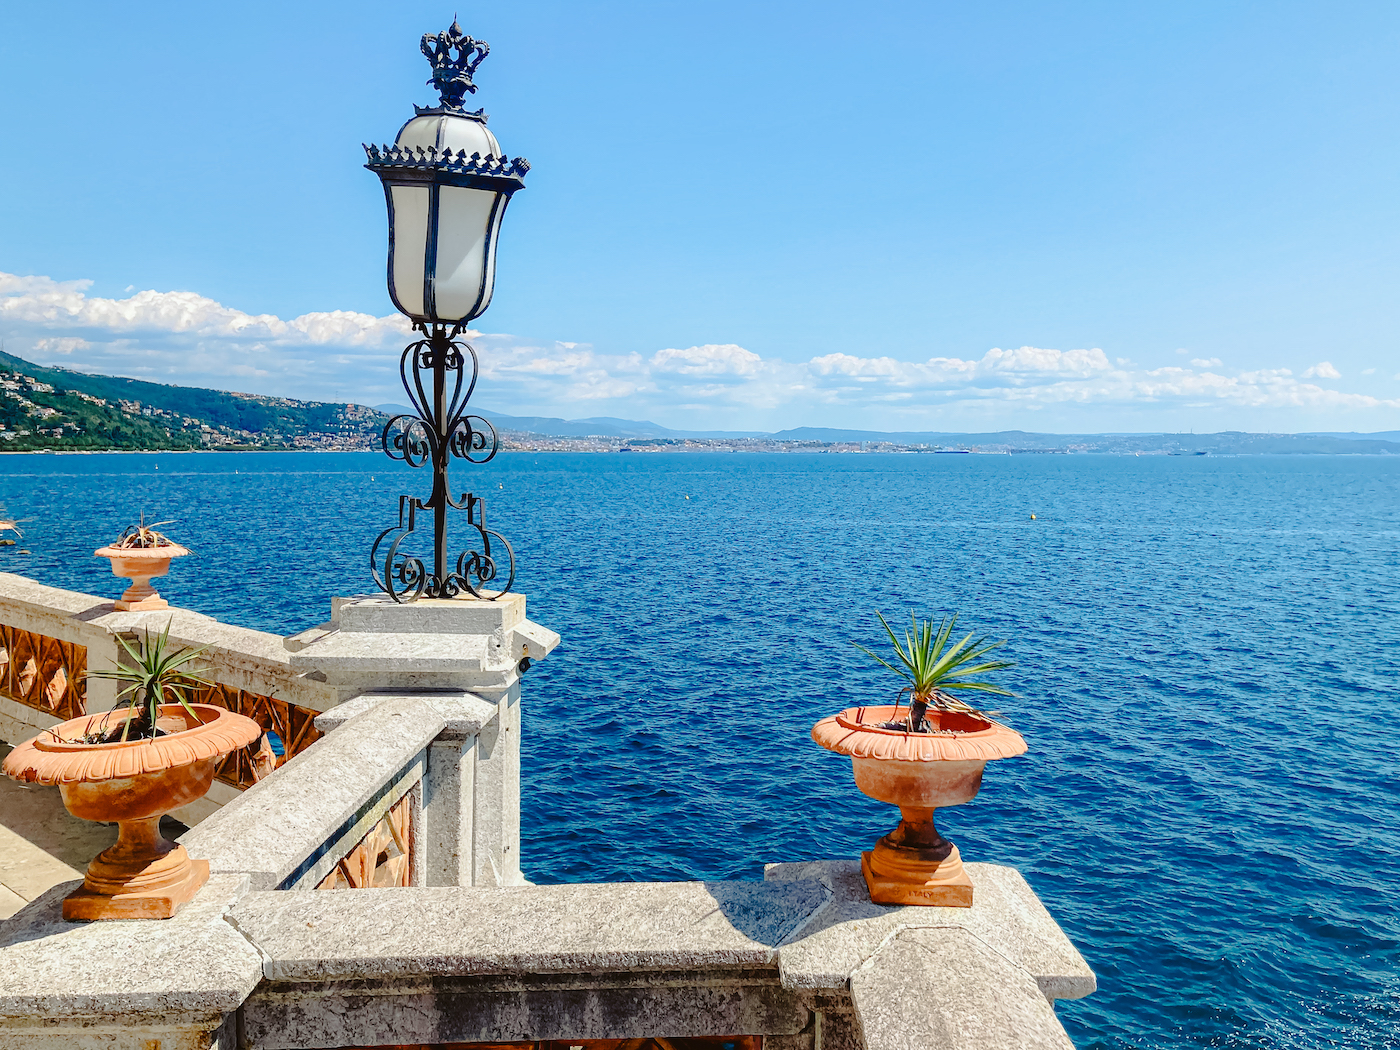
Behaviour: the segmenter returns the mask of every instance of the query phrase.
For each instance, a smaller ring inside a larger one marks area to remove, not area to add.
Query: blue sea
[[[764,862],[854,856],[892,826],[897,813],[855,790],[848,761],[821,750],[807,736],[816,719],[853,703],[891,701],[898,684],[851,645],[882,646],[876,611],[897,619],[957,611],[961,628],[1009,641],[1003,717],[1030,741],[1028,755],[990,765],[978,799],[937,816],[966,859],[1018,866],[1099,975],[1099,992],[1057,1010],[1079,1048],[1400,1048],[1400,459],[1363,457],[1191,457],[506,453],[455,478],[488,499],[488,523],[512,540],[532,618],[561,632],[564,644],[525,676],[523,861],[535,882],[761,877]],[[0,456],[0,503],[26,530],[21,546],[0,548],[0,566],[54,584],[115,597],[121,585],[91,553],[142,511],[198,554],[175,565],[160,589],[176,603],[243,625],[287,634],[327,619],[330,596],[370,590],[367,553],[375,533],[393,523],[399,491],[427,494],[426,477],[375,454],[250,454]]]

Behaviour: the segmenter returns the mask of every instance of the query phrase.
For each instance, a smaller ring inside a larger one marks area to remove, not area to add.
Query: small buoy
[[[503,489],[503,483],[498,484],[498,488]]]
[[[686,500],[689,500],[691,496],[687,495],[685,497]]]
[[[1036,520],[1036,516],[1033,512],[1030,516],[1032,520]]]

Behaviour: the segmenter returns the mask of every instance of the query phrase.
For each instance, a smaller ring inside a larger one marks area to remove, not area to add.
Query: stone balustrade
[[[179,644],[208,646],[217,681],[234,690],[309,706],[315,742],[206,813],[181,841],[191,855],[209,860],[213,876],[196,898],[171,920],[77,923],[61,920],[62,898],[76,883],[58,885],[0,924],[0,1047],[17,1050],[228,1050],[446,1046],[727,1036],[771,1050],[1069,1048],[1052,1003],[1092,993],[1096,978],[1017,871],[991,864],[966,865],[977,892],[971,909],[873,905],[855,859],[768,865],[763,881],[531,886],[520,874],[520,675],[557,645],[559,636],[525,619],[525,600],[423,602],[404,608],[377,597],[336,600],[332,621],[284,641],[180,611],[119,615],[97,599],[0,576],[0,625],[86,648],[86,660],[111,658],[114,636],[169,622]],[[0,736],[60,717],[33,705],[30,693],[0,709]]]
[[[244,875],[256,890],[319,888],[341,868],[333,884],[364,888],[387,885],[423,886],[520,885],[518,752],[503,747],[502,706],[465,693],[368,693],[316,719],[327,735],[314,747],[183,836],[181,842],[192,855],[210,860],[211,872]],[[344,863],[358,845],[387,819],[394,849],[384,840],[386,859],[357,873]],[[393,879],[375,878],[376,871],[398,855],[407,858]]]
[[[316,889],[392,810],[406,802],[407,812],[400,833],[407,848],[407,877],[393,882],[412,885],[413,875],[423,870],[421,823],[428,747],[444,725],[443,717],[421,700],[406,696],[390,699],[350,719],[311,748],[180,838],[189,854],[209,860],[212,872],[245,875],[254,889]]]
[[[508,595],[497,601],[422,602],[403,607],[380,595],[332,599],[332,620],[290,638],[223,623],[211,617],[178,608],[133,612],[118,612],[110,599],[43,585],[22,576],[0,572],[0,741],[17,743],[68,718],[111,708],[116,702],[117,683],[99,678],[84,679],[85,670],[116,666],[120,653],[118,637],[133,643],[168,629],[174,645],[204,649],[199,661],[212,685],[196,694],[197,701],[217,704],[252,718],[266,731],[262,748],[231,754],[222,765],[207,797],[172,814],[192,827],[275,769],[300,754],[340,720],[323,718],[341,703],[376,689],[453,692],[498,707],[496,729],[487,732],[491,744],[502,743],[495,767],[503,770],[504,783],[496,798],[502,820],[518,822],[518,681],[529,661],[545,658],[560,641],[557,634],[526,619],[524,595]],[[452,718],[436,751],[445,763],[451,749],[469,766],[496,749],[465,742],[463,726],[481,717],[479,711],[465,720]],[[452,778],[436,777],[440,792],[450,790]]]
[[[213,685],[195,697],[252,717],[269,734],[275,734],[283,754],[276,757],[270,744],[259,752],[237,752],[224,762],[207,797],[173,814],[187,825],[196,824],[280,764],[298,754],[318,738],[314,717],[339,703],[338,692],[308,669],[295,667],[282,636],[226,624],[205,615],[178,608],[132,612],[117,611],[110,599],[47,586],[14,574],[0,574],[0,740],[15,744],[63,720],[109,709],[116,703],[118,683],[98,678],[85,679],[82,672],[116,666],[120,654],[119,637],[133,644],[169,628],[173,644],[206,649],[199,661]]]
[[[1085,996],[1096,988],[1093,974],[1015,869],[969,863],[979,898],[971,909],[872,905],[855,860],[772,865],[764,882],[734,882],[374,889],[357,892],[252,889],[248,875],[219,874],[183,913],[163,922],[72,924],[60,920],[61,886],[0,927],[0,1045],[21,1050],[50,1050],[77,1045],[119,1048],[260,1048],[264,1050],[732,1035],[761,1036],[768,1050],[894,1050],[913,1047],[985,1050],[1071,1047],[1053,1009],[1053,999]]]

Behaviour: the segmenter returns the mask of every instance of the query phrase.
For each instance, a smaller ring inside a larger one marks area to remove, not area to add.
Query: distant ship
[[[966,449],[935,449],[935,454],[970,454],[970,450]]]

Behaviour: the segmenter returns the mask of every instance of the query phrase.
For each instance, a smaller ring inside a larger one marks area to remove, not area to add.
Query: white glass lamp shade
[[[493,294],[497,243],[501,222],[511,194],[522,187],[527,162],[507,160],[481,118],[438,111],[421,114],[403,126],[394,145],[381,151],[367,146],[371,162],[366,166],[380,175],[385,188],[389,219],[388,289],[397,309],[417,322],[455,324],[471,320],[485,311]]]
[[[398,310],[415,320],[453,323],[472,319],[485,311],[493,293],[496,240],[509,194],[485,190],[436,184],[387,183],[390,220],[388,283],[391,297]]]

